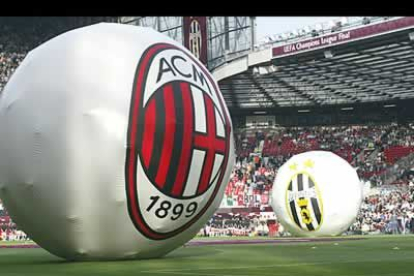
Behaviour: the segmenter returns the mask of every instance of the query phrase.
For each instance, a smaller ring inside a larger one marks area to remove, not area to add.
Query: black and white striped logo
[[[286,205],[291,218],[300,229],[306,231],[315,231],[321,226],[323,219],[323,209],[322,202],[318,188],[313,178],[306,172],[301,172],[294,175],[289,182],[286,194]]]

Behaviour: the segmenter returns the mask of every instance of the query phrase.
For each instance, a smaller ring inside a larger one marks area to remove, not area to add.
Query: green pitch
[[[414,275],[414,236],[390,236],[368,237],[363,240],[348,240],[282,244],[188,246],[181,248],[160,259],[113,262],[67,262],[52,255],[42,249],[0,249],[0,276],[18,276],[37,275],[41,276],[72,275],[88,276],[103,275],[113,276],[118,275],[142,275],[157,276],[176,275],[193,276],[197,275],[214,276],[248,276],[287,276],[291,275],[300,276],[323,276],[327,275],[344,276],[397,276]]]

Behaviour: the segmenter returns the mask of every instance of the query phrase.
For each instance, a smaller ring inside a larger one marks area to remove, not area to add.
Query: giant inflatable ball
[[[194,236],[218,208],[231,173],[234,157],[233,133],[229,113],[217,84],[205,67],[187,50],[177,42],[151,29],[127,25],[103,23],[63,33],[30,52],[15,72],[6,86],[0,101],[0,195],[13,220],[38,244],[53,254],[71,260],[96,260],[159,257],[182,245]]]
[[[334,153],[323,151],[311,151],[293,156],[279,169],[272,189],[271,204],[278,219],[285,228],[293,235],[306,237],[335,236],[344,232],[356,219],[362,200],[362,188],[356,171],[349,163]]]

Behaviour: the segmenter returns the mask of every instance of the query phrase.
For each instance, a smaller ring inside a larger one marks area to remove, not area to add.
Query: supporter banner
[[[201,17],[184,17],[183,22],[184,46],[190,50],[204,65],[207,65],[207,17]]]
[[[271,206],[267,206],[261,209],[258,207],[236,207],[220,208],[215,212],[218,214],[222,214],[235,213],[233,214],[242,213],[252,213],[269,212],[273,212],[273,210]]]
[[[273,57],[279,57],[305,51],[312,50],[346,42],[363,38],[376,35],[409,27],[414,27],[414,17],[399,18],[401,19],[392,20],[380,23],[351,30],[341,32],[316,38],[298,42],[282,46],[275,47],[272,49],[273,53]]]

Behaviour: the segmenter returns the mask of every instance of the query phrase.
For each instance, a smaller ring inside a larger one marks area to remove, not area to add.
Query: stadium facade
[[[414,102],[414,72],[410,69],[413,56],[414,22],[413,17],[363,17],[330,22],[267,37],[265,41],[256,41],[255,17],[206,17],[207,64],[218,80],[227,104],[237,125],[282,125],[286,126],[352,124],[390,122],[405,122],[414,119],[414,112],[411,107]],[[186,44],[184,17],[122,17],[117,20],[122,23],[151,27],[166,34],[181,43]]]
[[[254,17],[205,17],[204,22],[198,25],[185,24],[187,19],[180,17],[84,17],[46,18],[34,17],[30,18],[0,18],[0,27],[5,28],[2,41],[0,74],[0,89],[30,49],[55,36],[72,29],[104,21],[150,27],[166,34],[184,45],[192,32],[193,42],[197,42],[196,28],[206,28],[205,39],[197,45],[206,44],[206,64],[216,77],[233,118],[235,129],[249,129],[244,132],[236,133],[239,161],[242,165],[235,170],[235,180],[230,184],[221,209],[214,223],[218,227],[226,224],[225,218],[234,219],[233,214],[245,214],[238,217],[237,225],[248,225],[254,214],[260,214],[260,221],[277,221],[268,204],[268,194],[275,168],[290,155],[314,148],[312,142],[320,148],[331,150],[346,159],[361,170],[363,179],[387,184],[399,181],[403,174],[409,173],[414,157],[413,130],[411,126],[393,125],[389,122],[405,123],[414,120],[414,68],[412,64],[414,56],[414,17],[362,17],[352,22],[344,21],[307,27],[284,34],[276,34],[259,43],[256,38]],[[257,158],[265,168],[255,180],[250,174],[263,168],[251,169],[258,164],[250,161],[246,165],[241,161],[247,157]],[[262,129],[292,126],[316,126],[336,125],[341,127],[287,128],[278,131],[261,133]],[[0,219],[6,218],[7,222],[0,222],[9,225],[9,219],[1,209]],[[387,192],[401,194],[400,190],[392,186]],[[404,194],[414,195],[414,190],[404,187]],[[275,164],[268,165],[267,159],[276,159]],[[384,125],[376,126],[366,126],[374,123]],[[266,174],[265,181],[259,179]],[[362,222],[356,228],[364,226]]]
[[[252,51],[256,40],[255,24],[255,17],[193,17],[201,22],[204,21],[206,32],[204,37],[207,48],[207,57],[208,68],[212,70],[238,57],[243,56]],[[119,20],[120,23],[129,24],[140,26],[149,27],[167,35],[177,41],[185,45],[186,43],[186,31],[187,25],[191,24],[191,17],[121,17]]]

